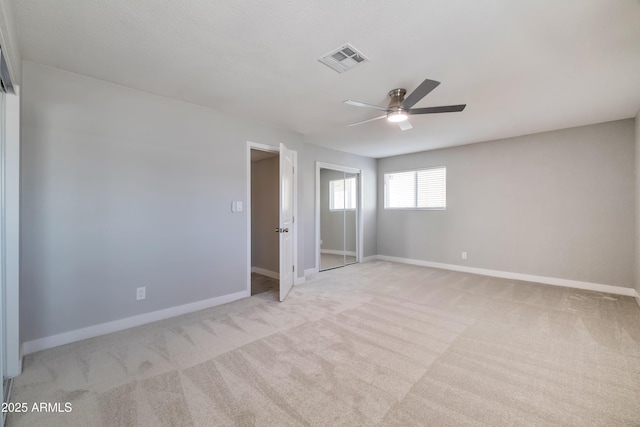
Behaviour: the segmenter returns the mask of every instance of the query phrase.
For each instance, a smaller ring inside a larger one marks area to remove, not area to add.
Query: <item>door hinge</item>
[[[295,265],[293,265],[292,268],[293,268],[293,272],[295,272]]]
[[[295,174],[295,167],[292,167],[292,174]]]
[[[292,223],[295,223],[295,216],[292,216]]]

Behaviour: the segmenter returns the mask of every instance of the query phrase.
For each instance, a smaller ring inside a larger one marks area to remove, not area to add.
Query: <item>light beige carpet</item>
[[[311,282],[294,288],[284,303],[278,303],[266,293],[215,308],[30,355],[25,359],[24,374],[15,380],[13,402],[72,402],[72,412],[9,414],[8,426],[177,426],[254,425],[269,426],[322,425],[445,426],[530,425],[607,426],[640,424],[640,309],[632,298],[377,261],[320,273]]]

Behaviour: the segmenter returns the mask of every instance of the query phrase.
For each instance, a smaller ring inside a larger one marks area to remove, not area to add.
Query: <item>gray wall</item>
[[[251,215],[252,228],[251,237],[252,267],[258,267],[273,272],[279,273],[279,236],[274,230],[279,225],[279,158],[278,156],[252,162]]]
[[[382,159],[378,161],[379,204],[378,221],[378,253],[384,255],[497,270],[629,287],[634,286],[634,120],[625,120]],[[447,209],[443,211],[396,211],[383,209],[383,173],[439,165],[447,166]],[[461,260],[461,251],[468,251],[468,260]]]
[[[363,253],[365,257],[377,255],[377,198],[376,179],[377,161],[373,159],[346,153],[306,143],[303,161],[298,163],[302,171],[302,186],[305,196],[301,211],[304,233],[308,242],[314,242],[315,234],[315,193],[316,189],[315,180],[316,161],[335,164],[362,170],[363,211]],[[306,269],[317,268],[315,255],[317,246],[313,243],[305,245],[305,255]]]
[[[276,146],[280,141],[301,152],[304,148],[299,134],[270,128],[203,108],[74,74],[24,62],[22,125],[22,263],[21,303],[22,336],[25,341],[149,312],[246,290],[247,253],[247,213],[231,213],[232,200],[246,201],[247,178],[247,140]],[[135,301],[135,287],[147,286],[147,300]],[[305,255],[304,240],[301,235],[300,257]]]
[[[247,140],[276,147],[281,142],[298,152],[298,277],[315,265],[315,161],[322,161],[364,169],[365,186],[365,255],[376,255],[376,160],[303,143],[301,134],[272,128],[191,104],[165,98],[72,73],[24,62],[22,97],[21,315],[22,339],[26,341],[180,305],[245,291],[248,253],[247,240],[247,213],[231,213],[231,201],[246,201],[247,177]],[[147,299],[135,302],[135,287],[147,286]]]
[[[357,246],[357,235],[356,210],[340,210],[330,211],[330,181],[337,180],[341,180],[345,178],[344,172],[327,169],[321,169],[320,174],[320,198],[321,238],[322,242],[321,246],[322,250],[345,251],[355,254]],[[348,178],[354,176],[353,174],[347,174]]]

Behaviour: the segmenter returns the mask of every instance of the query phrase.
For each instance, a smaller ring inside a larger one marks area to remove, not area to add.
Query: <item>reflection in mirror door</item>
[[[344,182],[344,186],[345,190],[344,194],[345,198],[344,211],[344,237],[345,257],[344,261],[345,265],[352,264],[357,262],[357,243],[358,239],[357,232],[357,203],[358,197],[357,174],[351,173],[345,173]]]
[[[319,173],[320,183],[319,187],[320,243],[320,271],[340,267],[357,262],[357,246],[358,238],[357,234],[358,206],[358,175],[328,168],[320,168]]]

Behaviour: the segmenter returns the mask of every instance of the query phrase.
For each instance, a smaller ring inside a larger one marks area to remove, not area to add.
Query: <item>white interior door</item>
[[[283,301],[291,289],[294,283],[293,242],[293,173],[294,171],[293,154],[282,142],[280,145],[280,169],[279,167],[280,181],[279,214],[279,249],[280,267],[279,272],[280,276],[279,297],[280,301]]]

